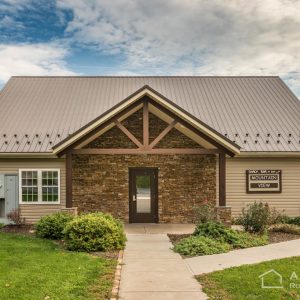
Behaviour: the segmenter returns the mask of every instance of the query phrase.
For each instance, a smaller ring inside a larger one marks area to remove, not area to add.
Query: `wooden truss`
[[[149,140],[149,103],[146,101],[144,101],[143,106],[143,142],[139,141],[132,132],[131,132],[116,118],[113,119],[112,122],[116,126],[138,147],[134,149],[128,148],[117,148],[104,149],[94,148],[72,149],[72,154],[126,154],[160,154],[164,155],[187,154],[215,154],[221,151],[218,149],[210,149],[188,148],[155,148],[162,139],[180,122],[179,118],[173,119],[159,135],[150,143]]]
[[[219,206],[226,206],[226,154],[233,156],[233,154],[214,140],[195,128],[193,126],[150,98],[146,97],[140,101],[143,103],[143,142],[140,141],[118,120],[123,116],[131,111],[135,107],[139,104],[132,104],[121,112],[114,116],[114,118],[101,125],[77,141],[71,146],[62,151],[60,155],[66,155],[66,173],[67,207],[72,207],[72,154],[99,155],[108,154],[113,155],[122,154],[120,155],[129,154],[137,155],[140,154],[149,154],[170,155],[185,154],[189,155],[200,154],[218,154],[219,158]],[[120,129],[137,147],[136,149],[116,148],[111,149],[85,148],[77,149],[84,141],[89,139],[108,126],[112,124],[112,123]],[[158,144],[177,124],[180,124],[187,128],[216,147],[215,149],[191,148],[155,148]],[[160,134],[149,144],[149,104],[150,104],[169,116],[172,120]]]

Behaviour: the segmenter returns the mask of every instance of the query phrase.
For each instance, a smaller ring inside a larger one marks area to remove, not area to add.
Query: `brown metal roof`
[[[300,102],[287,87],[279,77],[12,77],[5,86],[0,95],[0,153],[23,152],[50,152],[53,146],[99,116],[142,87],[147,85],[179,106],[187,112],[202,121],[242,147],[241,151],[300,151]]]

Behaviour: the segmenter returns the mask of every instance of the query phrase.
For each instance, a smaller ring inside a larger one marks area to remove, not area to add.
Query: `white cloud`
[[[25,75],[37,76],[41,75],[74,75],[75,73],[69,70],[64,60],[68,52],[66,49],[53,43],[49,44],[26,44],[12,45],[0,44],[0,82],[4,82],[8,80],[10,76]]]
[[[33,3],[34,0],[1,0],[0,5],[0,11],[3,13],[15,13],[18,11],[28,8],[32,7]]]
[[[121,52],[126,58],[119,71],[135,72],[151,74],[250,75],[280,75],[286,78],[294,78],[289,82],[296,87],[300,85],[300,21],[299,17],[300,1],[290,0],[233,0],[229,1],[219,0],[170,0],[166,1],[154,0],[150,1],[126,0],[57,0],[58,8],[72,9],[75,18],[68,24],[67,32],[73,36],[74,41],[82,43],[101,51],[113,54]]]

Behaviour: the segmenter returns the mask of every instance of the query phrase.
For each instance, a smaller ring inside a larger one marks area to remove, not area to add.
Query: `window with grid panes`
[[[21,178],[22,185],[21,192],[22,202],[38,202],[38,172],[36,171],[22,171],[21,174]]]
[[[60,169],[49,169],[45,170],[41,169],[33,170],[20,170],[20,203],[58,203],[60,202]]]

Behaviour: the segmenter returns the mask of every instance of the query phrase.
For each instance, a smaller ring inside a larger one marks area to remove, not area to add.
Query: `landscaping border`
[[[110,300],[116,300],[118,299],[119,289],[120,287],[121,273],[123,262],[123,258],[124,250],[120,250],[119,252],[116,269],[113,283],[113,287],[112,288]]]

